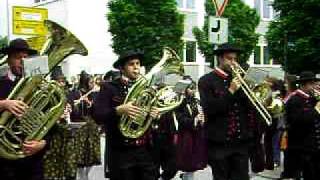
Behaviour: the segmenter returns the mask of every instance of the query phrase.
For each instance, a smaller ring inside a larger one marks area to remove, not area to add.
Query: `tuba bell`
[[[161,115],[162,114],[171,110],[180,105],[183,99],[183,98],[175,93],[172,86],[157,87],[157,89],[151,85],[152,81],[157,73],[172,74],[177,74],[181,75],[185,72],[181,61],[178,55],[170,48],[167,47],[163,49],[163,55],[160,61],[144,76],[141,75],[131,88],[126,97],[124,103],[133,102],[133,104],[141,108],[143,112],[142,111],[141,115],[135,118],[131,118],[125,115],[121,117],[119,125],[120,131],[122,135],[128,138],[137,138],[143,135],[149,128],[151,124],[153,119],[149,115],[150,110],[151,112],[152,107],[156,107],[159,111]]]
[[[43,75],[35,75],[20,79],[18,83],[8,97],[8,99],[15,100],[20,100],[26,103],[29,107],[24,115],[18,119],[8,111],[3,111],[0,115],[0,156],[7,159],[15,159],[24,158],[25,156],[22,150],[23,142],[27,140],[41,140],[47,133],[60,117],[63,113],[66,102],[66,96],[63,89],[54,81],[48,81],[44,78],[50,73]],[[70,32],[53,21],[46,20],[45,23],[49,33],[47,40],[41,51],[40,55],[47,55],[48,57],[49,72],[69,55],[74,54],[87,55],[88,52],[85,46]]]

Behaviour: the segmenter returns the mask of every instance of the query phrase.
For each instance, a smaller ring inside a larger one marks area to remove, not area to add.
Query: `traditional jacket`
[[[230,145],[230,143],[235,143],[248,142],[251,137],[253,136],[252,131],[254,129],[256,116],[250,103],[248,99],[240,89],[233,94],[230,93],[228,89],[230,85],[232,78],[230,75],[218,68],[200,78],[198,85],[199,89],[201,103],[205,116],[208,127],[208,134],[209,144]]]
[[[318,112],[314,108],[317,102],[315,98],[306,93],[299,89],[290,95],[290,97],[286,100],[285,105],[285,115],[288,127],[288,149],[297,149],[310,152],[311,151],[320,151],[320,116]]]

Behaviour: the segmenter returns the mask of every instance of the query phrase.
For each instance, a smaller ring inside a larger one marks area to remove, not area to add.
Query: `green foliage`
[[[229,34],[228,39],[229,43],[233,44],[243,50],[243,52],[240,56],[240,63],[245,63],[248,59],[253,50],[256,45],[259,35],[254,32],[259,23],[259,17],[254,9],[252,9],[248,6],[244,4],[241,0],[231,0],[227,5],[224,12],[223,17],[228,18],[229,24]],[[213,49],[213,45],[208,42],[208,18],[206,15],[205,20],[205,24],[202,30],[198,28],[194,28],[193,32],[197,40],[200,50],[204,55],[207,60],[214,60]],[[215,16],[215,9],[212,0],[206,0],[205,6],[207,14],[211,16]]]
[[[267,33],[267,39],[269,44],[271,56],[281,62],[287,72],[295,74],[305,70],[309,70],[320,73],[320,16],[319,12],[320,6],[320,0],[275,0],[273,5],[275,9],[279,14],[276,20],[272,22]]]
[[[0,35],[0,49],[1,49],[7,46],[8,44],[8,38],[6,37],[1,37]],[[0,58],[4,56],[3,54],[0,54]]]
[[[159,1],[145,0],[111,0],[108,5],[110,9],[110,13],[108,13],[108,20],[110,24],[109,32],[112,34],[114,52],[119,55],[129,49],[142,49],[145,53],[145,61],[142,63],[149,69],[153,65],[161,58],[163,47],[168,46],[179,52],[183,46],[181,38],[183,34],[183,15],[179,14],[177,10],[176,1],[174,0],[163,0]]]

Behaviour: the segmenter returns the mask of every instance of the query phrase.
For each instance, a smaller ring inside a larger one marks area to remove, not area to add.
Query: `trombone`
[[[239,80],[241,84],[241,88],[245,94],[249,99],[252,104],[256,109],[259,113],[263,119],[267,124],[267,125],[271,125],[272,121],[272,117],[271,116],[265,107],[261,102],[256,96],[253,90],[251,90],[249,86],[245,80],[244,80],[243,76],[246,75],[246,71],[237,63],[234,63],[234,65],[231,65],[231,68],[233,73]]]

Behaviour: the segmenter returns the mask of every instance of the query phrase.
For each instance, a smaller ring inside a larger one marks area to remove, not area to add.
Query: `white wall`
[[[73,0],[68,0],[68,26],[71,31],[75,33],[80,40],[85,44],[89,51],[89,55],[85,58],[79,57],[73,58],[71,63],[74,64],[70,69],[71,74],[78,74],[81,70],[85,70],[90,73],[103,74],[108,71],[111,67],[113,62],[118,58],[113,52],[111,46],[111,35],[108,31],[108,25],[106,17],[107,9],[107,0],[102,1],[100,0],[83,1]]]
[[[0,36],[4,37],[5,36],[6,36],[8,32],[7,29],[7,0],[3,0],[1,1],[0,2]]]
[[[49,12],[49,18],[60,23],[74,34],[87,48],[89,52],[88,56],[85,57],[77,55],[73,55],[66,59],[63,64],[63,71],[69,77],[80,73],[80,71],[84,70],[92,74],[103,74],[111,68],[112,64],[118,57],[113,52],[111,46],[111,35],[108,31],[108,26],[106,17],[108,0],[101,1],[101,0],[82,1],[74,0],[61,0],[51,3],[45,4],[42,6],[47,8]]]

